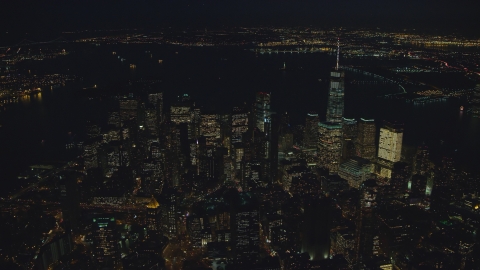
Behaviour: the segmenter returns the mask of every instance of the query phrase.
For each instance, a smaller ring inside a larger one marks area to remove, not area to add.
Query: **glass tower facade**
[[[265,132],[265,123],[267,120],[268,116],[270,116],[270,102],[271,96],[269,93],[259,92],[256,95],[255,107],[256,121],[256,126],[261,132]]]
[[[397,124],[385,123],[384,127],[380,128],[380,134],[378,156],[380,158],[392,162],[396,162],[400,161],[401,157],[402,144],[403,138],[403,126]]]
[[[340,123],[322,122],[318,124],[319,141],[318,142],[318,158],[319,156],[318,165],[319,167],[323,167],[329,169],[330,174],[336,174],[341,160],[342,146],[342,124]]]
[[[331,71],[330,78],[330,84],[328,102],[327,112],[326,119],[327,122],[336,123],[342,123],[342,119],[344,111],[344,89],[345,91],[344,82],[344,71],[336,70]]]
[[[356,155],[363,158],[367,159],[371,161],[375,160],[376,152],[376,139],[375,141],[376,133],[376,125],[374,119],[367,119],[361,118],[358,124],[358,135],[355,144]]]

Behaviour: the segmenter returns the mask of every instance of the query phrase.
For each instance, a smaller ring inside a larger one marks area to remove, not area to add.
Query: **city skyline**
[[[0,269],[73,269],[230,270],[238,269],[279,270],[336,269],[347,270],[480,269],[480,198],[480,139],[480,38],[465,33],[475,27],[475,4],[441,1],[432,7],[427,1],[390,3],[368,0],[364,2],[262,1],[97,1],[9,2],[0,33],[0,177],[3,181],[0,197]],[[431,31],[412,28],[428,20]],[[450,30],[462,24],[464,32]]]

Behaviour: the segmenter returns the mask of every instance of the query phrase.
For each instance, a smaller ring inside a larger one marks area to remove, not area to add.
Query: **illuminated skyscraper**
[[[242,142],[242,137],[243,133],[247,132],[248,128],[248,114],[244,109],[235,107],[233,111],[232,116],[232,124],[231,122],[232,130],[231,141],[233,145],[233,143]]]
[[[345,91],[344,82],[344,78],[345,74],[343,70],[339,70],[339,43],[337,46],[337,64],[335,70],[331,71],[330,76],[330,84],[328,102],[326,120],[327,122],[338,123],[342,123],[342,119],[344,111],[344,89]]]
[[[370,175],[373,171],[373,167],[371,163],[367,160],[362,158],[356,157],[352,157],[352,158],[341,164],[339,168],[339,173],[338,171],[339,176],[348,181],[350,187],[358,189],[363,182],[369,179]]]
[[[336,174],[342,157],[342,147],[343,131],[342,126],[343,122],[344,100],[344,72],[339,70],[339,44],[337,44],[337,61],[335,69],[331,72],[331,76],[327,111],[326,118],[326,122],[322,122],[318,123],[318,166],[321,167],[328,168],[330,174]]]
[[[376,127],[375,123],[373,119],[367,119],[361,118],[358,124],[358,133],[357,137],[355,141],[355,145],[356,155],[365,159],[372,161],[375,159],[376,151],[375,139],[376,135]]]
[[[192,108],[191,104],[187,103],[180,103],[178,104],[172,105],[170,108],[170,113],[171,121],[175,123],[175,124],[186,123],[191,123],[192,121],[193,114],[192,112]]]
[[[162,203],[160,207],[162,231],[164,235],[170,238],[176,237],[178,230],[177,222],[178,218],[178,208],[177,201],[179,194],[173,189],[164,190],[164,195]]]
[[[137,116],[139,103],[138,100],[132,99],[123,99],[119,101],[120,111],[120,116],[122,121],[131,120],[136,118]]]
[[[149,103],[155,106],[155,107],[159,107],[159,109],[163,110],[163,93],[159,92],[161,93],[153,93],[148,95],[148,99]]]
[[[309,149],[316,148],[318,143],[318,128],[319,118],[317,113],[311,112],[307,114],[305,126],[304,137],[303,144],[304,142],[304,148]]]
[[[358,131],[357,126],[357,122],[355,119],[351,119],[343,118],[343,123],[342,130],[343,128],[342,148],[343,146],[342,155],[342,160],[346,160],[351,157],[355,156],[355,147],[354,142],[357,136]]]
[[[432,166],[429,157],[429,150],[427,146],[423,145],[419,147],[418,146],[416,154],[413,161],[413,174],[427,175],[431,169]]]
[[[374,238],[376,233],[375,222],[375,211],[377,204],[377,199],[378,187],[374,179],[369,179],[360,186],[361,197],[360,195],[360,207],[357,215],[356,226],[357,229],[356,234],[356,243],[355,251],[357,267],[359,269],[363,269],[362,265],[374,256]]]
[[[236,208],[234,219],[234,225],[236,228],[234,236],[234,248],[237,259],[239,263],[254,262],[258,259],[260,238],[260,227],[258,205],[256,198],[250,192],[243,192],[238,194],[240,200]]]
[[[403,126],[398,124],[393,124],[386,122],[380,130],[380,134],[378,152],[378,157],[377,162],[378,166],[377,170],[377,174],[381,177],[385,179],[392,179],[392,171],[394,163],[401,161],[401,156],[403,136]]]
[[[342,127],[341,123],[322,122],[318,124],[319,141],[318,142],[318,166],[328,168],[331,175],[338,172],[338,168],[341,160],[342,148]]]
[[[202,113],[201,115],[200,130],[200,134],[206,138],[206,142],[207,146],[214,145],[215,145],[219,142],[220,138],[220,128],[219,115],[214,113]]]
[[[396,162],[400,161],[401,157],[402,144],[403,138],[403,125],[393,124],[386,122],[384,126],[380,130],[379,148],[378,153],[378,158],[391,162]]]
[[[163,116],[163,93],[153,93],[148,95],[148,100],[150,104],[154,105],[155,108],[157,113],[157,117],[160,122],[162,122]]]
[[[93,218],[92,228],[93,232],[93,250],[94,256],[101,269],[113,269],[119,264],[121,259],[120,254],[119,246],[118,242],[119,238],[118,232],[116,228],[116,221],[114,217],[110,216],[101,216]]]
[[[146,220],[148,236],[150,237],[154,237],[158,236],[161,229],[161,225],[160,223],[161,219],[160,212],[160,205],[152,195],[152,197],[150,201],[147,206],[147,213]]]
[[[145,109],[145,122],[146,128],[149,132],[153,139],[158,137],[158,114],[156,108],[152,105],[148,104],[146,108]]]
[[[267,119],[270,114],[270,106],[271,94],[263,92],[259,92],[256,94],[255,109],[255,117],[256,119],[255,124],[258,129],[262,132],[265,132],[265,123]]]
[[[116,128],[121,127],[121,120],[120,113],[117,111],[113,111],[108,113],[108,121],[107,123],[109,126],[118,127]]]

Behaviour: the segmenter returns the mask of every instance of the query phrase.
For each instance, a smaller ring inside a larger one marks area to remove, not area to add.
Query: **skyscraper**
[[[270,104],[271,94],[263,92],[259,92],[256,94],[255,109],[255,124],[258,129],[262,132],[265,132],[265,122],[267,118],[270,114]]]
[[[343,127],[342,125],[343,130],[342,147],[343,147],[342,154],[342,160],[346,160],[351,157],[355,156],[355,146],[354,142],[357,136],[358,131],[357,126],[357,122],[355,119],[351,119],[343,118]]]
[[[157,113],[157,117],[160,123],[161,121],[162,123],[163,115],[163,93],[161,92],[159,93],[153,93],[148,95],[148,99],[149,103],[153,105],[155,108]]]
[[[171,121],[175,123],[175,124],[186,123],[191,123],[192,121],[192,105],[189,103],[178,103],[180,104],[175,104],[170,107],[170,113]]]
[[[318,142],[318,166],[328,168],[331,175],[338,172],[338,168],[341,160],[342,146],[342,127],[341,123],[322,122],[318,124],[319,141]]]
[[[394,163],[401,161],[401,156],[403,136],[403,125],[398,124],[394,123],[385,122],[384,126],[380,130],[380,134],[378,150],[378,157],[377,162],[378,166],[377,170],[377,174],[384,179],[392,179],[392,171]]]
[[[398,124],[394,124],[386,122],[384,126],[380,130],[379,148],[378,153],[378,158],[391,162],[396,162],[400,161],[401,157],[402,144],[403,138],[403,126]]]
[[[119,101],[120,113],[121,120],[124,121],[134,119],[137,117],[139,102],[137,101],[139,100],[127,98],[129,99],[122,99]]]
[[[237,260],[241,263],[255,262],[258,258],[259,251],[260,235],[260,227],[258,206],[258,202],[252,193],[246,192],[239,193],[239,199],[238,206],[237,204],[234,219],[235,232],[234,243],[235,243],[234,248]]]
[[[337,61],[335,69],[331,73],[327,112],[326,117],[326,122],[318,123],[318,166],[330,169],[329,170],[330,174],[336,174],[342,157],[342,148],[343,130],[342,130],[344,106],[344,72],[339,70],[339,42],[337,45]]]
[[[357,157],[353,157],[346,161],[342,163],[339,167],[339,173],[338,171],[339,176],[348,181],[350,187],[359,189],[360,185],[365,181],[366,181],[372,172],[372,164],[368,160],[361,158]]]
[[[147,206],[147,210],[146,221],[148,231],[147,232],[149,237],[155,237],[159,235],[161,229],[161,225],[160,223],[161,219],[160,212],[160,206],[156,199],[152,196],[151,200],[150,201]]]
[[[358,134],[356,139],[355,144],[356,155],[363,158],[373,161],[375,159],[376,149],[375,141],[376,133],[376,127],[375,123],[373,119],[367,119],[361,118],[358,124]]]
[[[427,175],[429,172],[431,168],[431,164],[429,156],[429,150],[427,146],[423,145],[419,147],[418,146],[416,154],[413,161],[413,172],[414,174]]]
[[[375,180],[369,179],[360,186],[361,197],[360,195],[360,204],[356,222],[356,244],[355,251],[357,267],[359,269],[363,269],[362,267],[363,263],[367,261],[373,257],[374,245],[374,238],[376,233],[375,222],[375,211],[377,203],[377,192],[378,187]]]
[[[342,123],[342,119],[344,111],[344,89],[345,91],[344,82],[344,78],[345,74],[343,70],[339,70],[339,43],[337,46],[337,64],[334,70],[330,74],[330,84],[328,102],[326,120],[327,122],[338,123]]]
[[[93,232],[93,250],[94,256],[101,269],[113,268],[119,264],[121,259],[119,247],[118,242],[119,238],[118,236],[118,232],[116,228],[116,219],[112,216],[101,216],[93,218],[92,228]]]
[[[157,138],[158,136],[158,122],[159,124],[158,118],[158,114],[155,107],[148,103],[145,109],[145,116],[144,114],[146,128],[149,132],[149,135],[153,138]]]
[[[242,139],[243,133],[247,132],[248,128],[248,113],[242,108],[235,107],[233,110],[231,121],[232,132],[231,139],[232,144],[238,142],[242,142]]]
[[[206,137],[206,140],[207,146],[211,146],[215,145],[219,142],[220,138],[220,128],[219,115],[215,113],[211,112],[211,113],[206,112],[201,114],[200,133],[202,136]]]
[[[310,112],[309,114],[308,112],[306,119],[304,135],[303,142],[304,148],[309,149],[316,148],[318,143],[318,127],[319,119],[318,114],[314,112]]]
[[[161,92],[159,93],[152,93],[148,95],[148,100],[150,104],[154,105],[154,106],[159,108],[161,112],[163,109],[163,93]]]

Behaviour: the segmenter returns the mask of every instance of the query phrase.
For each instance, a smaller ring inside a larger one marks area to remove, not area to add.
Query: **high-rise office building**
[[[259,92],[256,94],[255,109],[255,119],[256,117],[255,123],[256,127],[262,132],[265,132],[265,123],[267,120],[267,118],[270,114],[270,107],[271,93]]]
[[[372,161],[374,161],[376,154],[376,146],[375,142],[376,132],[376,127],[375,123],[373,119],[367,119],[361,118],[358,124],[358,128],[357,137],[355,141],[355,145],[356,155],[365,159]]]
[[[164,111],[163,104],[163,93],[161,92],[159,93],[153,93],[148,95],[148,103],[154,107],[155,108],[156,116],[158,123],[162,123],[164,119],[164,114],[163,109]]]
[[[357,121],[354,119],[343,118],[343,123],[342,127],[343,131],[342,144],[343,149],[342,152],[342,160],[346,160],[351,157],[355,156],[355,145],[354,143],[357,136],[358,131],[357,126]]]
[[[376,234],[375,213],[377,202],[378,187],[376,181],[371,178],[363,183],[360,187],[361,196],[360,197],[360,204],[356,222],[356,245],[355,249],[357,269],[363,269],[363,264],[372,258],[374,254],[374,239]]]
[[[428,173],[431,169],[431,163],[429,157],[429,150],[427,146],[423,145],[419,147],[418,146],[413,162],[413,174],[427,175]]]
[[[119,101],[120,113],[121,120],[123,121],[135,119],[137,116],[139,103],[137,99],[122,99]]]
[[[185,123],[192,123],[194,114],[193,115],[192,107],[193,109],[193,105],[190,101],[186,101],[184,102],[180,102],[176,104],[173,104],[170,108],[170,117],[172,122],[176,124]]]
[[[294,135],[290,132],[289,132],[279,135],[279,151],[284,153],[292,149],[294,145],[293,136]],[[316,142],[314,148],[316,149]]]
[[[161,230],[161,221],[160,210],[160,206],[156,199],[152,196],[152,197],[150,201],[147,205],[147,213],[146,218],[147,232],[149,237],[153,238],[158,236]]]
[[[156,109],[153,105],[149,104],[148,104],[145,109],[145,120],[146,130],[148,130],[151,137],[156,138],[158,137],[158,114]]]
[[[162,226],[162,231],[164,235],[170,238],[172,237],[176,237],[178,230],[177,222],[178,212],[178,208],[177,201],[178,195],[175,189],[169,189],[162,192],[165,192],[161,206]]]
[[[118,241],[119,241],[118,232],[116,226],[116,219],[112,216],[99,216],[93,218],[92,222],[93,238],[93,249],[94,257],[101,269],[115,268],[119,264],[121,259]]]
[[[331,175],[338,172],[338,168],[341,161],[342,149],[342,123],[322,122],[318,124],[319,141],[318,142],[318,166],[328,168]]]
[[[234,218],[236,230],[234,242],[235,244],[235,253],[239,262],[247,262],[245,261],[255,262],[258,258],[260,245],[260,230],[259,213],[257,204],[258,204],[252,194],[248,192],[243,192],[239,194],[241,203],[237,207],[236,213]]]
[[[339,176],[348,181],[350,187],[359,189],[360,185],[370,177],[370,175],[373,171],[373,167],[369,160],[357,157],[353,157],[348,160],[340,165],[339,170]]]
[[[187,232],[190,238],[191,243],[192,247],[196,249],[202,247],[202,240],[201,233],[204,228],[205,228],[204,223],[204,218],[195,214],[191,214],[186,218],[186,222]]]
[[[314,112],[310,112],[309,114],[308,112],[306,119],[304,135],[303,142],[304,148],[309,149],[313,149],[317,148],[318,140],[318,128],[319,118],[318,114]]]
[[[232,133],[231,136],[231,143],[234,144],[232,143],[242,142],[242,139],[243,133],[247,132],[248,128],[248,115],[247,111],[242,108],[238,108],[236,106],[233,110],[231,120]]]
[[[279,121],[279,116],[274,113],[270,112],[265,123],[265,138],[261,142],[261,148],[264,148],[259,151],[263,154],[262,161],[262,168],[264,179],[265,184],[269,183],[273,183],[276,179],[278,164],[278,148],[280,128]]]
[[[202,113],[201,115],[200,130],[200,134],[206,138],[206,142],[207,146],[211,146],[215,145],[219,142],[220,138],[220,128],[219,115],[215,113],[210,113],[206,112],[208,113]]]
[[[378,158],[384,160],[388,162],[397,162],[401,160],[401,156],[403,137],[403,125],[398,124],[394,124],[386,122],[384,126],[380,129],[380,133],[378,154]]]
[[[84,160],[85,170],[90,170],[88,169],[96,168],[99,166],[98,161],[98,150],[100,146],[102,138],[100,137],[95,137],[97,138],[92,138],[85,140],[84,145],[83,154]]]
[[[117,127],[117,128],[121,127],[121,121],[120,112],[116,111],[112,111],[108,113],[108,122],[107,122],[109,126]]]
[[[344,93],[345,89],[344,84],[344,78],[345,74],[343,70],[338,70],[338,64],[337,68],[330,73],[330,84],[328,100],[326,120],[327,122],[338,123],[342,123],[342,119],[344,111]]]
[[[155,106],[158,110],[160,114],[161,115],[163,111],[163,93],[161,92],[159,93],[153,93],[148,95],[148,99],[149,103]]]

